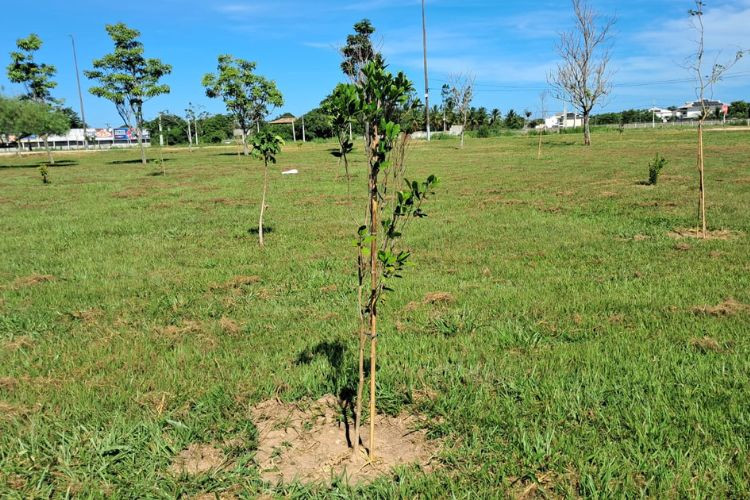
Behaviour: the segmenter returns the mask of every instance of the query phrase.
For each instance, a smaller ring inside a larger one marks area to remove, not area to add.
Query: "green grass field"
[[[412,225],[406,242],[416,263],[381,309],[379,411],[427,414],[431,436],[445,440],[438,471],[429,475],[407,468],[365,487],[263,484],[252,461],[257,436],[247,409],[274,395],[287,402],[337,392],[350,383],[356,360],[356,283],[353,240],[366,200],[366,174],[359,154],[354,166],[352,204],[328,144],[287,145],[270,184],[266,250],[259,250],[256,234],[263,165],[227,149],[164,150],[166,176],[151,175],[159,166],[141,167],[137,151],[58,155],[62,166],[50,168],[51,185],[42,185],[35,157],[0,159],[0,497],[170,497],[205,493],[255,495],[478,498],[510,496],[746,497],[750,492],[750,318],[750,236],[750,132],[707,133],[707,187],[709,227],[734,231],[728,240],[673,239],[668,232],[697,224],[697,177],[693,131],[596,133],[593,148],[584,149],[578,136],[546,136],[543,159],[536,160],[536,139],[522,136],[468,141],[464,151],[452,140],[413,144],[407,161],[413,178],[435,173],[442,179],[428,219]],[[233,465],[221,471],[194,477],[172,475],[168,465],[190,443],[226,444]],[[656,152],[670,160],[657,186],[640,185]],[[431,304],[423,298],[434,291],[448,293],[453,299]],[[344,368],[331,366],[338,348],[347,348]],[[301,174],[281,177],[280,170],[297,167]]]

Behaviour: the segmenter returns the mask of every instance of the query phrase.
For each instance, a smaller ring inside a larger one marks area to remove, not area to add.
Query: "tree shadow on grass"
[[[49,163],[48,161],[44,160],[39,162],[24,164],[10,164],[0,165],[0,169],[27,168],[37,168],[43,165],[50,168],[63,167],[70,167],[79,165],[79,162],[75,160],[56,160],[54,164]]]
[[[140,164],[143,161],[140,159],[134,159],[130,160],[116,160],[108,162],[107,164],[112,165]],[[149,165],[158,164],[159,160],[150,159],[148,163]],[[164,158],[163,161],[165,162],[172,161],[172,158]]]
[[[263,229],[264,235],[266,234],[270,234],[274,232],[274,228],[271,226],[266,226],[264,225]],[[253,227],[248,230],[249,235],[250,234],[257,235],[259,234],[259,228],[257,227]]]
[[[328,380],[338,393],[340,408],[346,430],[347,445],[352,448],[352,442],[350,432],[351,428],[350,415],[354,415],[354,399],[357,392],[353,382],[357,379],[353,367],[346,363],[349,348],[341,341],[330,342],[326,341],[305,349],[298,354],[295,365],[310,365],[317,357],[325,357],[330,367]]]

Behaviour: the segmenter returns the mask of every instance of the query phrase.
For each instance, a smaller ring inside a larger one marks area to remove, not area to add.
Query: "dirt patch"
[[[241,325],[237,322],[231,319],[226,317],[222,317],[219,322],[220,329],[226,333],[230,335],[236,335],[240,333],[241,329]]]
[[[39,284],[51,282],[56,280],[56,277],[52,275],[33,274],[31,275],[17,278],[12,284],[11,287],[15,289],[28,287],[37,285]]]
[[[455,302],[455,299],[453,295],[447,292],[433,292],[425,295],[423,302],[425,304],[430,304],[434,305],[439,304],[449,304]]]
[[[725,316],[733,316],[737,314],[750,311],[750,305],[743,304],[731,298],[729,298],[715,306],[700,306],[693,308],[693,313],[701,315],[708,315],[720,317]]]
[[[255,459],[265,480],[273,482],[288,482],[295,479],[305,482],[327,482],[336,477],[345,477],[350,484],[372,481],[397,466],[414,464],[426,471],[431,470],[434,457],[438,450],[438,443],[427,439],[425,430],[416,430],[421,420],[412,416],[391,417],[382,415],[376,416],[376,459],[374,463],[368,463],[364,456],[353,457],[349,443],[353,436],[353,426],[350,420],[344,421],[342,407],[335,396],[327,396],[313,402],[309,401],[287,404],[272,400],[261,403],[252,409],[251,413],[259,434],[259,447]],[[367,432],[367,427],[363,425],[363,432]]]
[[[115,198],[122,199],[126,199],[137,198],[145,196],[147,191],[142,188],[137,189],[129,189],[117,192],[112,193],[111,196]]]
[[[97,320],[101,318],[104,313],[104,311],[98,308],[86,309],[88,310],[75,311],[68,314],[72,320],[79,321],[88,324],[96,323]]]
[[[637,234],[633,237],[633,240],[637,242],[644,241],[650,239],[650,237],[645,235]]]
[[[26,336],[22,336],[5,342],[3,345],[4,349],[12,352],[21,349],[33,347],[34,343],[32,339]]]
[[[320,288],[320,292],[325,293],[331,293],[335,292],[339,289],[338,288],[336,284],[333,284]]]
[[[218,470],[229,464],[223,451],[211,445],[205,444],[191,444],[188,448],[180,452],[175,458],[169,469],[173,474],[180,475],[196,475]]]
[[[22,417],[31,414],[32,410],[28,408],[23,406],[10,404],[0,400],[0,420],[4,420],[9,421],[14,419],[18,417]]]
[[[719,342],[711,337],[705,336],[706,337],[691,339],[690,341],[690,345],[700,351],[705,353],[708,352],[722,352],[723,348]]]
[[[691,238],[695,239],[718,240],[731,240],[741,235],[741,232],[728,230],[723,230],[707,231],[705,237],[704,237],[702,232],[695,228],[688,229],[676,229],[667,233],[669,237],[676,239]]]
[[[13,390],[17,386],[18,382],[17,378],[9,377],[0,377],[0,390],[4,390],[8,391]]]
[[[185,320],[179,325],[170,325],[157,329],[157,333],[174,340],[191,333],[200,333],[204,327],[200,322],[192,320]]]
[[[258,276],[235,276],[235,277],[226,282],[222,284],[215,284],[211,286],[211,290],[224,290],[241,289],[250,285],[259,283],[262,279]]]
[[[685,243],[678,243],[674,245],[674,249],[680,251],[685,252],[691,250],[692,247],[689,244]]]

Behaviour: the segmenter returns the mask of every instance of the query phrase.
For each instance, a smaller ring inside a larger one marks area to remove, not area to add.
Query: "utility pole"
[[[163,133],[162,120],[162,114],[160,111],[159,116],[159,136],[160,146],[163,147],[164,145]]]
[[[194,126],[194,131],[195,143],[196,147],[199,145],[198,128],[197,116],[194,116],[193,120]]]
[[[187,133],[189,141],[189,151],[192,152],[192,139],[191,122],[190,118],[188,115],[187,121],[187,125],[188,129]]]
[[[425,100],[426,122],[427,140],[431,141],[430,118],[429,95],[428,73],[427,58],[427,46],[426,29],[425,6],[425,0],[422,0],[422,20],[423,42],[424,68],[425,90]]]
[[[76,73],[77,87],[79,96],[81,115],[81,117],[83,124],[84,149],[88,149],[87,134],[87,126],[85,117],[84,104],[82,95],[80,79],[77,58],[75,42],[73,35],[72,34],[68,36],[70,36],[72,44],[75,72]]]
[[[302,123],[302,138],[304,144],[306,142],[306,138],[305,123],[304,115],[303,114],[301,119]]]

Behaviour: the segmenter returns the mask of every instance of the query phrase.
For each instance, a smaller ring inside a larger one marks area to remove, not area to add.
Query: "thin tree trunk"
[[[543,136],[543,129],[540,129],[539,135],[538,152],[537,159],[541,159],[542,148]]]
[[[698,124],[698,166],[700,179],[699,186],[700,196],[699,205],[701,232],[702,238],[707,238],[706,206],[705,201],[705,189],[704,166],[704,155],[703,132],[703,120],[701,119]]]
[[[49,146],[48,140],[48,136],[46,134],[44,137],[43,135],[44,144],[46,151],[48,155],[48,160],[51,165],[54,165],[55,163],[53,155]]]
[[[366,330],[363,316],[362,315],[362,292],[363,284],[360,284],[358,292],[358,298],[360,310],[359,350],[358,371],[359,376],[358,381],[356,398],[355,419],[355,428],[353,448],[353,455],[356,459],[359,455],[359,448],[361,440],[361,425],[362,403],[363,392],[365,381],[365,376],[364,361],[366,338]]]
[[[137,141],[140,149],[141,155],[141,161],[143,165],[147,165],[147,160],[145,152],[145,148],[143,143],[142,126],[142,119],[139,113],[136,120],[137,134]]]
[[[266,206],[266,198],[268,183],[268,164],[267,159],[264,163],[264,176],[263,191],[261,207],[259,221],[259,243],[261,247],[264,247],[263,219]]]
[[[377,300],[378,274],[377,251],[378,212],[378,197],[377,172],[372,169],[372,157],[370,163],[370,228],[371,244],[369,257],[370,261],[370,287],[369,310],[370,356],[370,440],[369,458],[372,462],[375,458],[375,430],[376,408],[376,363],[377,341]],[[372,151],[377,150],[378,134],[376,126],[371,135],[376,138],[370,146]]]
[[[584,138],[584,142],[586,146],[591,146],[590,118],[589,112],[584,112],[583,115]]]
[[[249,154],[249,150],[247,144],[247,136],[246,132],[243,127],[242,132],[242,136],[243,154],[246,156],[250,155]]]

